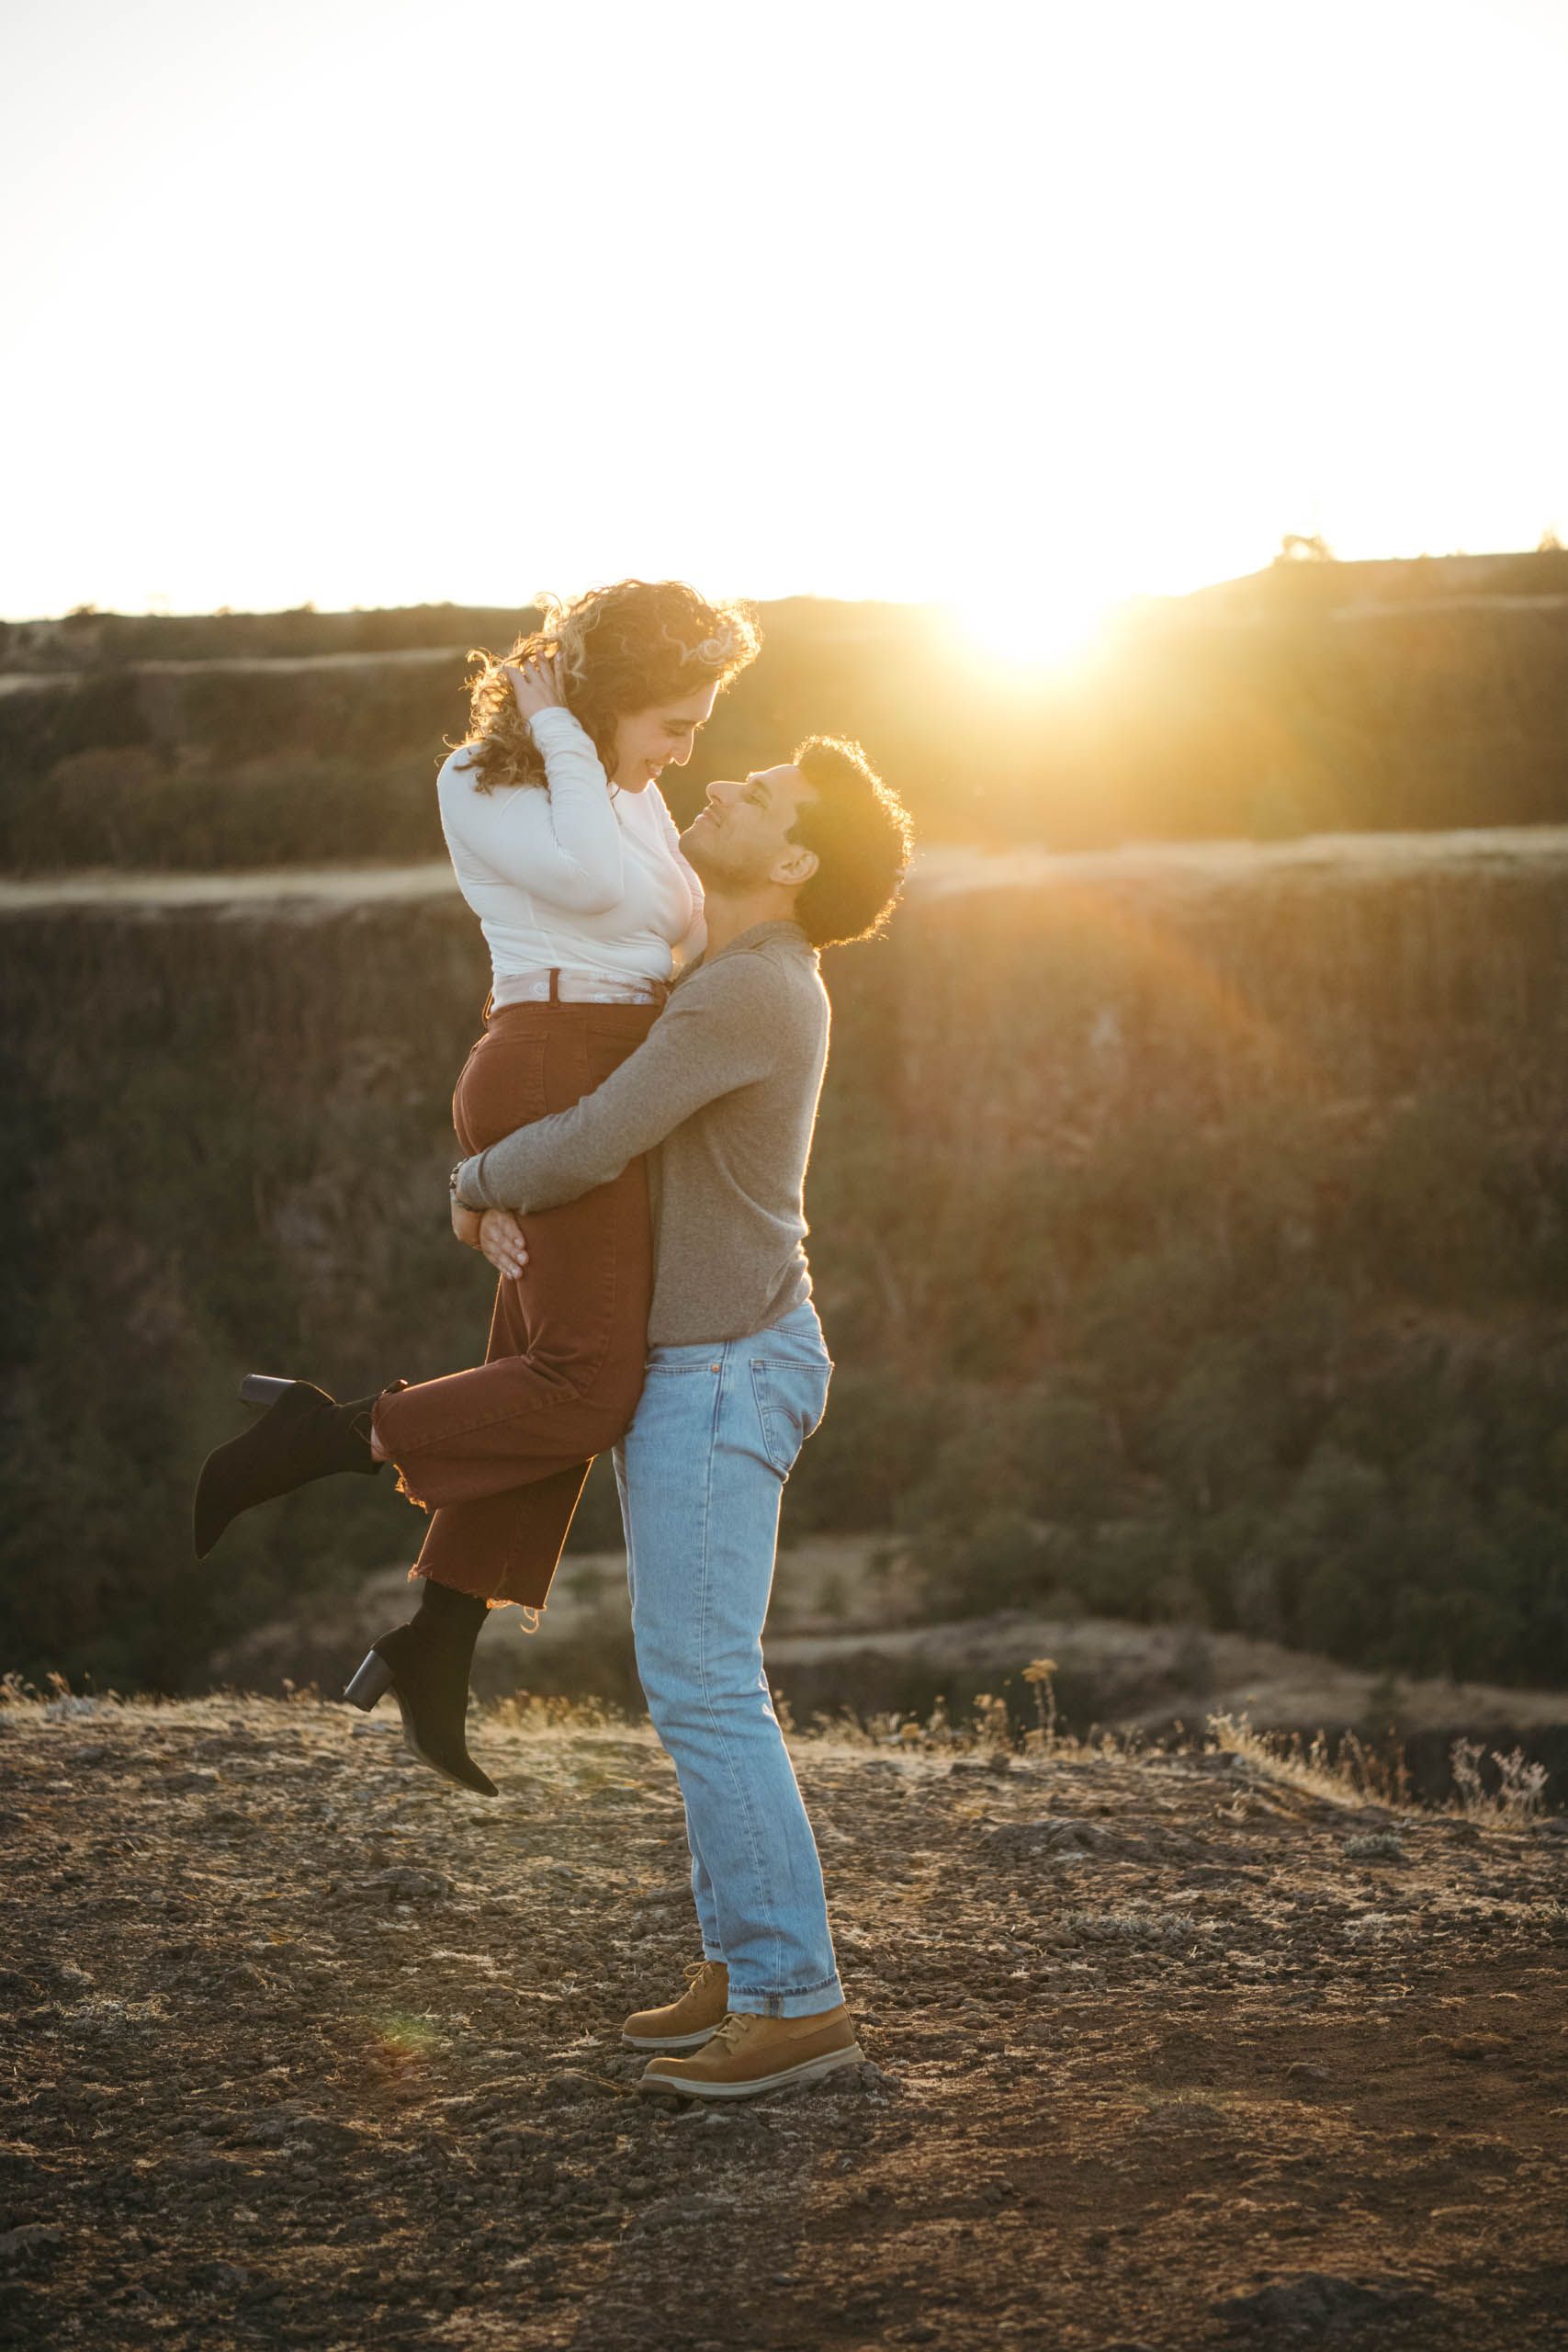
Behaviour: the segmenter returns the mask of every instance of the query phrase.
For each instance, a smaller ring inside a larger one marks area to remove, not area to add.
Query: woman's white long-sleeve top
[[[668,980],[675,964],[702,951],[702,886],[679,848],[677,829],[657,786],[612,793],[592,741],[570,711],[556,707],[536,714],[529,723],[546,764],[547,783],[479,790],[469,746],[452,752],[437,778],[440,818],[459,888],[479,919],[491,954],[497,999],[507,978],[554,967],[615,979]]]

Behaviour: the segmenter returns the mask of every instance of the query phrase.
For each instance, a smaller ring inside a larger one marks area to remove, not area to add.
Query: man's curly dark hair
[[[798,745],[793,760],[817,797],[801,807],[788,838],[818,854],[818,870],[797,893],[794,915],[814,945],[823,947],[868,938],[883,932],[899,896],[912,851],[913,824],[898,796],[875,774],[858,742],[815,735]]]

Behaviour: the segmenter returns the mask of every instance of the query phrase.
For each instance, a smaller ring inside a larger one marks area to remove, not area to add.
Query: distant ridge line
[[[918,854],[909,879],[909,896],[928,901],[990,890],[1133,882],[1190,888],[1250,882],[1264,874],[1374,881],[1398,875],[1486,871],[1568,862],[1568,824],[1404,832],[1335,832],[1266,842],[1242,839],[1131,842],[1113,849],[1066,852],[1032,847],[995,852],[941,843]],[[457,897],[450,867],[444,858],[400,865],[306,866],[216,872],[85,870],[73,874],[0,879],[0,916],[71,909],[141,911],[299,907],[301,911]]]

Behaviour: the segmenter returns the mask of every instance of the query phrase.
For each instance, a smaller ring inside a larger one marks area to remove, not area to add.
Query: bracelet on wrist
[[[462,1199],[458,1189],[459,1180],[467,1160],[460,1160],[453,1165],[449,1174],[449,1195],[454,1207],[463,1209],[469,1214],[479,1215],[483,1212],[471,1208],[470,1204]]]

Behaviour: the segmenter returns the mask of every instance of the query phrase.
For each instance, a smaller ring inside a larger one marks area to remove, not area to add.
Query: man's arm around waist
[[[706,1104],[771,1074],[784,1050],[782,1024],[787,1018],[777,978],[763,958],[744,953],[694,973],[678,990],[643,1043],[604,1083],[570,1110],[537,1119],[461,1164],[456,1196],[467,1207],[536,1212],[562,1204],[611,1180]]]

